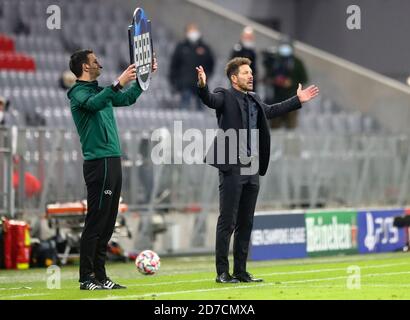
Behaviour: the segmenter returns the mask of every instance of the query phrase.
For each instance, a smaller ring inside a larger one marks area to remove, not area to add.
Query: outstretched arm
[[[136,101],[143,91],[140,87],[136,81],[134,81],[132,85],[124,91],[120,91],[116,92],[112,100],[112,103],[114,107],[123,107],[133,105]]]
[[[103,90],[96,94],[94,93],[90,93],[89,90],[83,89],[76,90],[73,94],[72,98],[77,101],[79,107],[87,110],[92,112],[96,112],[103,109],[107,106],[107,102],[112,101],[115,95],[114,91],[111,87],[107,87],[103,89]]]
[[[125,83],[134,80],[134,82],[131,87],[124,91],[120,91],[116,92],[112,100],[113,105],[114,107],[129,106],[135,103],[137,99],[141,94],[142,90],[136,82],[136,70],[134,65],[130,65],[118,79],[120,82],[121,86]],[[152,73],[156,72],[157,68],[158,68],[157,61],[154,54],[152,69]]]
[[[287,113],[298,109],[302,107],[302,103],[308,102],[316,97],[319,93],[319,89],[314,85],[310,86],[306,89],[303,90],[300,83],[297,91],[297,95],[291,98],[280,103],[275,104],[271,105],[263,105],[265,113],[268,119],[276,117],[281,116]]]
[[[209,107],[210,108],[215,109],[219,109],[223,108],[224,102],[224,97],[223,93],[210,93],[209,89],[206,82],[206,74],[202,66],[200,66],[196,68],[196,69],[198,73],[198,94],[203,103]]]

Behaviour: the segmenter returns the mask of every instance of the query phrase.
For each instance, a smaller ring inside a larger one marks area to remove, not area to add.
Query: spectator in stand
[[[199,110],[203,110],[200,100],[197,95],[197,75],[195,71],[195,66],[202,65],[210,76],[212,75],[214,67],[214,56],[210,47],[203,41],[201,32],[196,24],[191,23],[186,26],[186,38],[182,42],[178,43],[172,56],[169,74],[169,81],[173,89],[181,95],[181,106],[188,109],[193,108]],[[194,102],[194,106],[192,108],[192,102]]]
[[[266,51],[264,62],[266,73],[265,78],[265,82],[268,86],[266,99],[267,103],[276,103],[288,99],[294,95],[295,90],[297,90],[299,83],[303,85],[308,82],[308,76],[303,62],[298,57],[294,55],[294,48],[292,43],[288,38],[283,38],[280,43],[277,50]],[[277,118],[271,119],[271,128],[278,129],[283,126],[287,129],[293,129],[297,127],[297,121],[298,111],[294,111]]]
[[[14,33],[18,35],[29,35],[31,31],[30,29],[30,25],[27,23],[23,21],[22,17],[19,16],[17,19],[16,23],[15,21]]]
[[[8,111],[9,109],[9,102],[5,97],[1,96],[0,97],[0,126],[5,126],[10,124],[10,116]]]
[[[251,66],[250,66],[253,71],[253,78],[254,80],[253,89],[256,93],[257,75],[258,75],[257,70],[257,54],[255,48],[255,36],[253,28],[247,25],[243,30],[241,35],[240,42],[234,45],[233,49],[231,53],[231,59],[238,57],[243,57],[248,58],[251,62]]]

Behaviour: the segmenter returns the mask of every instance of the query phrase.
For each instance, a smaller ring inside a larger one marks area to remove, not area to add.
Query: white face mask
[[[255,47],[255,43],[254,41],[244,40],[246,41],[242,41],[242,44],[244,48],[249,49],[253,49]]]
[[[4,111],[0,111],[0,122],[2,122],[4,118]]]
[[[291,46],[289,45],[281,45],[278,50],[280,56],[287,57],[291,56],[293,54],[293,50]]]
[[[201,33],[198,31],[189,31],[186,36],[188,40],[192,43],[194,43],[198,41],[201,37]]]

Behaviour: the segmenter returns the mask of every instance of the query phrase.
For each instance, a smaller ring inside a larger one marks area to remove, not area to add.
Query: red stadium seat
[[[14,52],[15,48],[14,42],[13,39],[10,38],[5,35],[1,34],[0,35],[0,52]]]
[[[22,53],[15,52],[15,47],[13,39],[3,34],[0,34],[0,70],[10,70],[27,72],[30,71],[35,71],[36,67],[35,62],[33,58]]]
[[[5,52],[0,52],[0,70],[5,70],[26,71],[24,72],[31,71],[35,71],[36,68],[34,59],[33,58],[21,53]]]

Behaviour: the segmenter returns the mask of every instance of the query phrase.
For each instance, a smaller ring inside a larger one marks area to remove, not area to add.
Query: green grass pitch
[[[46,269],[33,269],[22,271],[0,270],[0,300],[34,299],[39,300],[47,299],[60,300],[83,299],[118,299],[141,300],[145,299],[172,300],[218,300],[243,299],[247,300],[278,299],[352,299],[356,300],[369,299],[410,299],[410,254],[398,253],[311,258],[292,260],[278,260],[258,262],[248,262],[248,269],[253,275],[264,279],[264,283],[244,284],[215,284],[214,260],[212,256],[177,258],[161,258],[161,267],[158,273],[152,276],[146,276],[139,274],[132,262],[108,264],[107,270],[111,279],[127,286],[127,290],[79,291],[78,266],[64,266],[61,270],[61,289],[47,289],[47,276]]]

